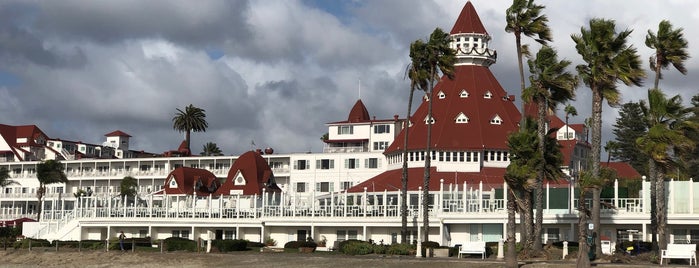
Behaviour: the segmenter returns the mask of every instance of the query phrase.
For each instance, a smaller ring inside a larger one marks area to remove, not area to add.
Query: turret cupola
[[[469,0],[462,10],[455,24],[450,33],[452,40],[450,45],[452,49],[456,50],[456,56],[457,60],[455,65],[479,65],[488,67],[496,62],[497,55],[496,51],[488,48],[488,44],[490,40],[490,36],[485,29],[481,22],[479,17],[470,1]]]

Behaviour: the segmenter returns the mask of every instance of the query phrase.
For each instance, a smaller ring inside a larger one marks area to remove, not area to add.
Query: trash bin
[[[609,240],[601,240],[601,249],[603,254],[610,255],[613,253],[612,250],[611,241]]]

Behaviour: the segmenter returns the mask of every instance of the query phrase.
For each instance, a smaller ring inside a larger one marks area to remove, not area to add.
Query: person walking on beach
[[[118,236],[119,240],[120,247],[121,251],[122,251],[126,250],[124,248],[124,239],[126,238],[124,232],[122,231],[120,231],[120,235]]]

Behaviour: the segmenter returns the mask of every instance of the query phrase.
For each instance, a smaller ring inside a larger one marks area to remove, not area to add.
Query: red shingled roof
[[[440,189],[440,180],[444,180],[445,188],[447,184],[458,185],[461,190],[465,181],[468,188],[472,187],[477,189],[480,182],[482,182],[484,191],[493,188],[502,188],[504,183],[505,168],[482,168],[480,172],[438,172],[434,166],[430,171],[430,191],[436,191]],[[354,186],[346,191],[353,193],[363,192],[366,186],[368,192],[381,192],[385,191],[392,192],[400,191],[402,172],[401,168],[384,172],[368,180]],[[424,168],[408,168],[408,191],[417,191],[423,184],[424,172]],[[563,180],[555,182],[550,182],[550,187],[568,187],[567,181]]]
[[[432,94],[434,123],[432,127],[432,147],[437,150],[507,149],[506,138],[509,133],[517,130],[520,117],[520,113],[492,73],[487,67],[472,65],[455,66],[455,79],[451,80],[443,77],[435,87]],[[425,149],[427,126],[425,122],[427,115],[427,101],[423,101],[411,118],[412,126],[401,131],[384,153],[390,154],[402,150],[404,131],[410,131],[408,149],[413,150]],[[469,123],[456,123],[456,118],[462,113],[469,118]],[[502,119],[502,123],[498,125],[490,122],[497,115]],[[468,97],[463,98],[459,95],[464,90],[468,93]],[[439,92],[445,93],[445,98],[439,99]],[[491,98],[485,98],[487,91],[491,94]]]
[[[214,174],[207,170],[187,167],[179,167],[172,171],[165,180],[163,192],[169,195],[192,195],[196,191],[197,196],[207,196],[215,191],[219,187],[220,183]],[[175,188],[170,188],[171,180],[175,180],[177,187]]]
[[[216,192],[215,195],[230,195],[232,190],[242,190],[242,195],[247,195],[262,194],[262,188],[267,192],[280,192],[281,190],[274,181],[274,178],[271,169],[266,161],[259,153],[252,151],[248,151],[240,156],[234,163],[230,170],[226,179]],[[244,179],[244,185],[236,185],[234,181],[239,171]]]
[[[132,136],[126,133],[119,130],[117,130],[112,132],[111,132],[104,135],[104,136],[109,137],[132,137]]]
[[[617,176],[620,178],[625,179],[641,179],[641,174],[632,167],[629,163],[625,162],[602,162],[600,163],[602,167],[608,167],[613,169],[617,172]]]
[[[469,0],[462,10],[455,24],[449,34],[468,33],[473,33],[488,34],[473,6]]]

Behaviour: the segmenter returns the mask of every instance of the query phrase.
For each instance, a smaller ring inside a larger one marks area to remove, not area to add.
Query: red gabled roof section
[[[469,33],[473,33],[488,34],[479,17],[474,7],[470,1],[468,1],[462,10],[453,27],[449,34]]]
[[[163,193],[170,195],[191,195],[195,194],[199,196],[207,196],[215,192],[221,184],[214,174],[207,170],[187,167],[178,167],[170,173],[165,181]],[[172,189],[170,186],[171,180],[175,180],[177,187]]]
[[[549,123],[549,128],[560,128],[564,126],[565,126],[565,122],[558,117],[553,111],[547,109],[547,117],[546,119]],[[525,114],[535,120],[538,118],[538,105],[535,103],[530,102],[525,104]]]
[[[505,168],[482,168],[480,172],[438,172],[434,166],[430,170],[430,191],[438,191],[440,188],[440,181],[443,180],[445,185],[451,184],[462,189],[465,182],[469,189],[471,188],[477,189],[482,181],[484,190],[503,188],[504,180]],[[384,172],[368,180],[354,186],[347,190],[347,192],[354,193],[358,193],[363,192],[366,186],[368,192],[395,192],[400,191],[402,172],[401,168]],[[417,191],[423,184],[424,168],[408,168],[408,191]],[[554,182],[549,182],[550,187],[568,187],[567,180],[559,180]]]
[[[641,174],[632,167],[629,163],[625,162],[602,162],[599,164],[603,167],[608,167],[616,171],[617,172],[617,176],[622,179],[641,179]]]
[[[115,131],[105,134],[104,136],[109,137],[132,137],[132,136],[124,132],[119,130],[115,130]]]
[[[272,172],[267,162],[259,153],[252,151],[248,151],[240,156],[233,164],[226,179],[219,189],[216,191],[215,195],[230,195],[232,190],[234,191],[238,191],[242,190],[242,195],[247,195],[262,194],[262,190],[265,189],[265,192],[281,192],[281,189],[277,186]],[[236,185],[235,180],[239,171],[245,180],[244,185]]]
[[[436,121],[432,126],[431,146],[436,150],[507,149],[506,138],[508,134],[517,130],[520,117],[519,111],[491,72],[487,67],[475,65],[461,65],[455,67],[455,77],[453,81],[443,77],[434,88],[431,100],[433,104],[433,117]],[[411,118],[412,126],[403,129],[384,153],[388,154],[398,152],[402,150],[405,131],[410,131],[409,136],[408,150],[424,150],[427,137],[427,125],[425,120],[427,116],[428,102],[424,100]],[[456,123],[456,118],[461,112],[470,119],[468,123]],[[491,120],[497,115],[502,119],[501,124],[491,124]],[[462,98],[460,95],[463,89],[468,93],[468,97]],[[446,96],[440,100],[438,95],[441,90]],[[491,98],[485,98],[487,91],[491,94]]]
[[[366,107],[361,100],[360,98],[354,105],[351,110],[348,117],[347,122],[353,123],[362,122],[366,122],[371,120],[368,111]]]

